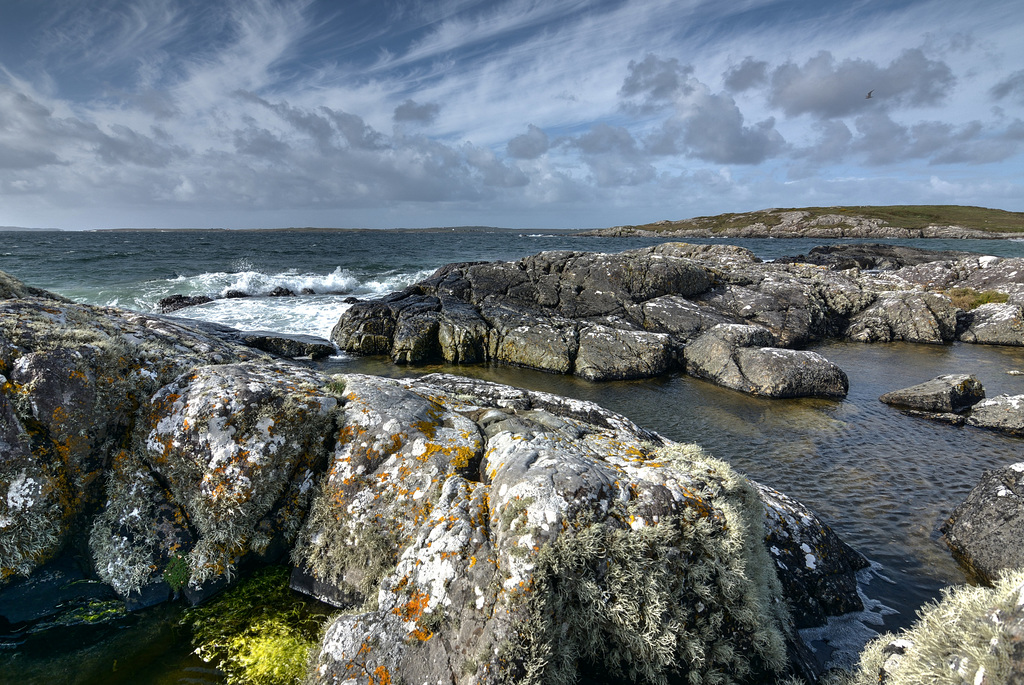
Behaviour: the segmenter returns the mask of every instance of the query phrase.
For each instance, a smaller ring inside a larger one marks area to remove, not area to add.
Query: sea
[[[872,344],[826,342],[812,348],[840,366],[850,378],[850,393],[844,400],[769,400],[748,396],[676,373],[641,381],[599,382],[497,365],[399,367],[381,358],[354,358],[339,353],[315,365],[328,373],[371,373],[395,377],[446,371],[594,401],[674,440],[696,443],[749,477],[791,495],[817,512],[842,538],[872,562],[861,575],[865,611],[804,633],[822,662],[847,666],[868,638],[909,626],[922,606],[939,598],[943,587],[969,582],[941,540],[940,526],[986,471],[1022,460],[1021,440],[970,427],[955,427],[908,416],[878,401],[880,394],[949,373],[975,373],[989,396],[1024,393],[1024,348],[970,345]],[[159,300],[174,294],[211,296],[213,302],[176,311],[174,315],[238,327],[327,337],[350,300],[380,297],[421,280],[446,263],[516,259],[547,250],[617,252],[664,242],[650,237],[586,237],[563,231],[463,227],[421,230],[188,230],[0,231],[0,271],[80,302],[157,313]],[[0,672],[17,673],[20,682],[141,683],[220,682],[218,674],[191,656],[180,630],[166,631],[167,610],[157,610],[149,620],[151,642],[104,637],[94,647],[109,660],[112,649],[120,655],[120,673],[90,675],[74,645],[53,645],[34,660],[0,647]],[[782,239],[689,239],[685,242],[736,244],[766,260],[806,253],[816,245],[873,241]],[[884,243],[1024,258],[1024,242],[1013,240],[888,240]],[[74,664],[75,680],[46,671],[46,664]],[[268,296],[279,287],[298,294],[292,298]],[[248,297],[223,297],[233,290]]]

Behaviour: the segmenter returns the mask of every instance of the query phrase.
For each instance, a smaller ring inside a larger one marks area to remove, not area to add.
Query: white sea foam
[[[426,270],[407,273],[392,271],[361,279],[349,271],[339,267],[329,274],[301,273],[290,271],[272,274],[251,270],[232,272],[213,272],[152,282],[144,295],[136,300],[136,308],[154,311],[160,298],[173,294],[202,295],[214,298],[212,302],[175,311],[175,315],[218,323],[245,330],[268,330],[282,333],[305,334],[327,338],[342,313],[351,306],[343,301],[348,297],[369,298],[378,297],[403,288],[427,277],[432,271]],[[264,297],[276,288],[285,288],[300,295],[296,297]],[[252,297],[225,298],[230,291],[244,292]]]
[[[221,299],[199,306],[189,307],[176,311],[174,315],[222,324],[243,330],[264,330],[283,333],[313,335],[329,339],[331,330],[343,312],[352,305],[344,302],[344,296],[319,295],[317,296],[261,298],[243,298]]]
[[[873,561],[870,566],[857,573],[857,592],[865,607],[862,611],[829,617],[825,626],[803,629],[799,631],[801,637],[816,654],[824,650],[827,652],[818,656],[827,661],[826,667],[848,670],[856,665],[860,653],[868,642],[878,636],[883,630],[885,616],[897,614],[898,612],[864,593],[865,588],[877,579],[890,583],[894,582],[882,573],[882,566]]]

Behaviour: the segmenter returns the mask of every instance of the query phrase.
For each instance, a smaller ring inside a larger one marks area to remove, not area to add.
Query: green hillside
[[[911,229],[920,229],[929,226],[959,226],[971,229],[998,232],[1024,232],[1024,212],[1011,212],[980,207],[952,205],[894,205],[890,206],[852,206],[832,207],[776,208],[744,213],[730,213],[713,216],[705,216],[676,221],[664,221],[634,227],[640,229],[655,231],[671,231],[685,229],[702,229],[714,232],[742,228],[758,223],[771,227],[783,223],[783,213],[797,211],[810,213],[803,219],[808,222],[822,215],[837,215],[867,219],[880,219],[890,226]]]

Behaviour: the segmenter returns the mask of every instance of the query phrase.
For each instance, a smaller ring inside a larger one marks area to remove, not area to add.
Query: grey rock
[[[949,413],[963,413],[985,398],[984,388],[975,376],[968,374],[949,374],[940,376],[917,385],[883,394],[879,399],[886,404],[924,412]]]
[[[575,362],[575,374],[589,380],[633,379],[655,376],[677,367],[682,352],[667,334],[628,331],[599,325],[581,327],[578,339],[578,350]]]
[[[700,539],[706,526],[718,538],[745,530],[759,542],[732,548],[750,562],[724,558],[710,541],[695,558],[715,559],[716,573],[730,578],[742,565],[748,590],[741,601],[756,601],[763,588],[799,612],[801,625],[818,624],[834,612],[858,608],[853,574],[865,561],[841,543],[812,512],[774,491],[751,484],[693,446],[676,445],[594,404],[440,373],[414,380],[396,381],[357,375],[345,376],[345,426],[293,556],[303,571],[297,585],[351,609],[331,622],[313,662],[318,682],[330,682],[356,669],[404,680],[491,683],[530,676],[546,680],[601,671],[605,677],[696,677],[709,667],[735,673],[771,673],[784,651],[794,664],[803,647],[771,633],[779,605],[770,600],[757,609],[759,629],[730,611],[728,641],[742,657],[714,651],[720,598],[703,593],[693,618],[678,617],[678,628],[702,626],[687,644],[703,657],[668,660],[657,650],[638,662],[630,654],[651,639],[668,639],[663,618],[650,622],[644,606],[692,606],[688,592],[704,581],[693,560],[661,573],[663,544],[675,545],[675,525]],[[769,630],[751,644],[751,630]],[[776,586],[770,576],[788,577]]]
[[[214,301],[211,297],[203,295],[195,296],[188,296],[180,294],[176,294],[160,299],[157,304],[161,312],[166,314],[184,308],[208,303]]]
[[[1018,436],[1024,436],[1024,395],[1011,396],[1006,394],[1002,394],[983,401],[975,405],[967,419],[967,423],[972,426],[994,430]]]
[[[1024,461],[1001,469],[987,471],[963,503],[957,506],[943,527],[944,539],[959,562],[976,578],[991,585],[1002,571],[1024,568]]]
[[[991,303],[980,306],[964,315],[963,329],[959,336],[960,341],[972,343],[1020,346],[1024,345],[1024,313],[1020,304],[1001,303]]]
[[[848,379],[842,370],[817,353],[776,348],[772,334],[764,327],[722,323],[687,345],[684,352],[687,373],[735,390],[768,397],[785,398],[814,396],[827,397],[844,397],[848,390]]]
[[[6,376],[0,403],[4,426],[0,433],[0,481],[7,489],[7,498],[0,498],[0,519],[5,520],[5,544],[0,552],[0,577],[24,575],[58,555],[77,517],[101,502],[104,469],[118,455],[135,420],[135,413],[164,383],[195,366],[263,358],[267,355],[168,320],[125,311],[34,298],[0,301],[0,372]]]
[[[845,336],[855,341],[866,342],[885,342],[900,341],[937,344],[952,341],[956,337],[958,311],[945,296],[935,293],[907,291],[881,292],[876,301],[864,310],[854,315],[845,331]]]

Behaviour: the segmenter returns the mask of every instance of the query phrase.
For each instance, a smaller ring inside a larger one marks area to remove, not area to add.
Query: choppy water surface
[[[329,372],[363,372],[394,376],[443,370],[595,401],[673,439],[698,443],[748,476],[794,496],[818,512],[850,544],[879,565],[879,573],[867,588],[869,596],[895,611],[884,616],[885,630],[909,626],[922,603],[938,597],[940,588],[966,579],[939,538],[938,527],[987,470],[1022,460],[1021,441],[971,427],[959,428],[910,417],[877,401],[880,394],[951,372],[976,373],[989,395],[1024,393],[1024,377],[1006,373],[1024,369],[1024,350],[995,346],[831,343],[815,348],[849,374],[851,392],[843,401],[758,399],[680,375],[640,381],[592,383],[575,378],[496,366],[398,368],[379,360],[335,358],[321,366]],[[176,313],[243,327],[326,335],[344,309],[343,295],[369,297],[406,286],[447,262],[519,258],[546,249],[617,251],[658,242],[650,239],[579,239],[567,235],[505,232],[464,233],[141,233],[7,234],[0,255],[0,268],[30,283],[82,301],[153,311],[158,298],[174,293],[218,295],[229,289],[244,289],[257,295],[281,284],[296,291],[307,287],[317,294],[302,297],[223,300]],[[170,644],[155,667],[124,682],[187,682],[196,678],[196,664],[177,656],[181,641],[160,634],[154,644]],[[965,249],[1004,256],[1024,256],[1024,243],[1008,241],[898,241],[935,249]],[[744,245],[765,259],[804,252],[825,241],[747,240],[726,242]]]

